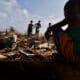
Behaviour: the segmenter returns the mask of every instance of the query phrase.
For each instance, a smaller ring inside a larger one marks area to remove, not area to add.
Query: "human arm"
[[[52,24],[52,29],[55,27],[59,28],[67,24],[67,19],[63,19],[63,20],[53,25]]]
[[[54,31],[53,32],[65,25],[68,24],[68,20],[66,18],[61,21],[53,25],[52,26],[50,30],[50,31]]]

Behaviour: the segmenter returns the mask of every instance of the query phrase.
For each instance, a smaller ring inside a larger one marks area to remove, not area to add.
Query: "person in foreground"
[[[79,60],[80,54],[80,0],[69,0],[64,7],[64,14],[65,18],[63,20],[56,24],[52,25],[51,29],[53,32],[53,33],[58,29],[63,26],[68,24],[68,29],[61,35],[59,40],[60,44],[60,46],[59,46],[61,51],[64,56],[65,57],[67,57],[65,58],[74,62],[80,62]]]

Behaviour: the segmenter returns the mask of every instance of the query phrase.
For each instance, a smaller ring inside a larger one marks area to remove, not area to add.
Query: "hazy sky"
[[[15,26],[15,28],[21,32],[23,32],[27,31],[27,26],[30,20],[33,19],[34,23],[34,24],[39,20],[41,20],[42,28],[41,27],[41,32],[44,32],[45,31],[47,27],[49,22],[53,22],[51,23],[53,24],[63,19],[64,17],[63,9],[65,4],[68,0],[0,0],[0,29],[2,30],[7,27],[8,28],[10,26]]]

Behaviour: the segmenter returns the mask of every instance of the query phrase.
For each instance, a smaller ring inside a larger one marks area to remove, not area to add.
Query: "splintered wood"
[[[9,43],[12,43],[11,47],[6,47],[6,48],[5,47],[3,49],[0,49],[0,60],[9,60],[12,61],[12,60],[27,60],[27,59],[30,60],[30,59],[34,59],[35,57],[36,59],[43,58],[43,59],[47,59],[48,60],[49,57],[53,56],[53,54],[57,54],[57,52],[55,45],[52,41],[47,42],[44,36],[40,36],[37,40],[37,37],[35,35],[33,35],[31,37],[29,37],[26,35],[25,34],[13,33],[12,35],[13,35],[13,39],[11,39],[12,41],[9,42]],[[6,32],[0,32],[0,40],[1,38],[8,37],[9,36],[9,34],[12,34],[10,32],[7,32],[7,33]],[[14,42],[12,42],[14,38]],[[13,34],[15,34],[14,36]],[[6,43],[5,45],[7,45]],[[11,35],[10,36],[11,36]]]

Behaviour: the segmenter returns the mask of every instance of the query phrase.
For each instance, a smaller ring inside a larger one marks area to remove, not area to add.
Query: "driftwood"
[[[37,54],[31,54],[27,53],[22,50],[19,50],[19,52],[27,56],[35,56]]]

